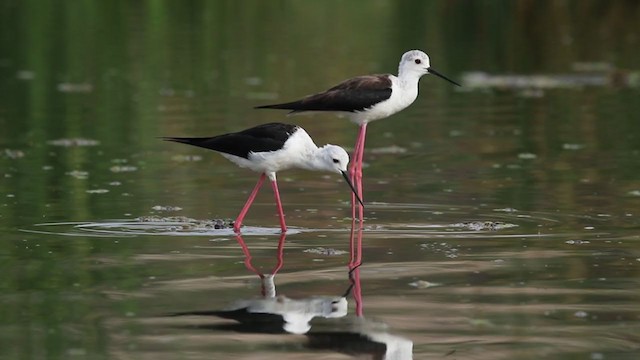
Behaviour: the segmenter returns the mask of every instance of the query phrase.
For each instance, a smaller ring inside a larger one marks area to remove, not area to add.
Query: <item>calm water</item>
[[[70,2],[5,0],[0,2],[0,351],[2,359],[347,359],[360,356],[393,359],[638,359],[640,355],[640,95],[640,4],[632,1],[364,1]],[[319,144],[332,143],[351,148],[358,128],[329,114],[286,118],[283,113],[253,110],[253,106],[297,97],[326,88],[351,75],[396,71],[400,55],[413,47],[430,53],[433,67],[464,84],[458,89],[430,75],[422,79],[419,98],[408,110],[370,126],[365,157],[366,219],[364,231],[351,233],[349,190],[338,175],[288,171],[278,176],[291,233],[280,239],[270,190],[265,187],[247,218],[244,238],[213,228],[211,219],[234,219],[258,176],[238,168],[216,154],[158,140],[160,136],[215,135],[274,120],[303,125]]]

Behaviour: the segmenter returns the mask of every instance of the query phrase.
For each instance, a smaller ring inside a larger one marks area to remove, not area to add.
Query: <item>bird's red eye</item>
[[[415,63],[417,64],[421,64],[421,60],[419,59],[415,59]]]

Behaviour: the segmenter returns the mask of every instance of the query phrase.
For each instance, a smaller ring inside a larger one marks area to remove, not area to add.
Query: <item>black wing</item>
[[[265,152],[278,150],[282,148],[287,140],[298,128],[298,126],[289,124],[277,123],[270,123],[261,125],[238,132],[221,135],[213,137],[196,137],[192,138],[174,137],[162,137],[163,140],[178,142],[200,147],[240,157],[247,158],[250,152]]]
[[[300,100],[286,103],[260,106],[255,108],[284,109],[291,110],[291,113],[307,111],[334,111],[355,112],[364,110],[386,100],[391,96],[392,88],[392,84],[389,75],[369,75],[353,78],[345,81],[324,92],[308,96]]]

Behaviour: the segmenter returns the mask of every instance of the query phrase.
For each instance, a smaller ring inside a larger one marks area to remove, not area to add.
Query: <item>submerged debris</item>
[[[514,208],[501,208],[499,209],[495,209],[492,211],[500,212],[504,212],[511,213],[518,212],[518,210]]]
[[[588,244],[591,242],[587,240],[568,240],[564,243],[571,245],[575,245]]]
[[[157,205],[152,207],[152,210],[159,211],[179,211],[183,209],[181,207],[173,206],[165,206]]]
[[[197,220],[183,216],[165,217],[164,217],[152,215],[150,216],[142,216],[135,219],[136,221],[141,222],[185,222],[185,223],[198,221]]]
[[[117,173],[124,172],[133,172],[138,170],[139,169],[135,166],[127,165],[115,165],[111,167],[110,166],[110,171],[113,172]]]
[[[25,154],[23,151],[19,150],[8,149],[4,149],[4,156],[11,159],[16,159],[21,158],[25,156]]]
[[[89,93],[93,91],[93,85],[89,83],[59,83],[57,86],[57,90],[61,92],[68,93]]]
[[[424,289],[432,287],[440,286],[442,284],[437,283],[433,283],[428,281],[421,280],[417,280],[417,281],[409,283],[409,287],[410,286],[420,289]]]
[[[375,154],[403,154],[407,152],[406,148],[395,145],[391,145],[391,146],[384,147],[374,148],[370,150],[370,153]]]
[[[107,193],[110,191],[107,189],[92,189],[90,190],[86,190],[86,193],[95,194],[102,194]]]
[[[588,317],[589,314],[587,312],[583,311],[576,311],[574,314],[574,316],[580,318],[584,318]]]
[[[454,246],[448,243],[444,242],[430,242],[419,245],[421,249],[430,251],[434,253],[442,253],[446,257],[452,259],[457,258],[462,255],[459,250],[459,245]]]
[[[175,155],[171,157],[171,160],[178,162],[194,162],[203,160],[202,156],[198,155]]]
[[[584,144],[576,144],[570,143],[566,143],[562,145],[562,148],[565,150],[580,150],[586,147],[585,146]]]
[[[611,71],[615,69],[613,64],[605,62],[576,62],[571,65],[571,70],[579,72],[607,72]]]
[[[589,86],[605,86],[608,82],[608,77],[601,75],[575,74],[523,75],[490,74],[483,72],[469,72],[462,75],[462,81],[465,87],[474,88],[522,89],[527,88],[552,89],[559,88],[571,88]]]
[[[517,155],[519,159],[528,160],[536,159],[537,157],[537,155],[532,153],[521,153]]]
[[[100,142],[96,140],[83,138],[64,138],[60,139],[51,140],[47,142],[49,145],[65,147],[75,147],[92,146],[96,146],[100,144]]]
[[[347,252],[343,250],[339,250],[331,248],[318,247],[316,248],[305,249],[303,252],[308,253],[319,255],[332,256],[338,256],[346,254]]]
[[[89,175],[89,172],[80,170],[74,170],[72,171],[64,173],[77,179],[87,179]]]
[[[487,230],[492,230],[492,231],[515,227],[518,225],[507,223],[502,222],[486,221],[473,221],[471,222],[466,222],[458,223],[450,225],[452,227],[460,227],[465,228],[476,231]]]
[[[139,222],[152,223],[170,223],[174,224],[172,231],[184,231],[222,229],[233,228],[233,220],[227,219],[226,220],[222,219],[199,220],[182,216],[165,217],[159,216],[142,216],[134,219]]]
[[[510,74],[490,74],[483,72],[468,72],[462,75],[462,80],[463,84],[466,89],[487,89],[492,88],[500,90],[547,89],[580,89],[586,87],[611,87],[615,86],[632,87],[636,87],[640,86],[640,72],[601,67],[598,71],[582,72],[559,74],[514,75]]]
[[[35,78],[36,77],[36,73],[34,71],[26,70],[18,70],[16,74],[16,78],[22,80],[31,80]]]

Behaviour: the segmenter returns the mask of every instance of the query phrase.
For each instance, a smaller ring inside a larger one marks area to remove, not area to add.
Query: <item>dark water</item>
[[[226,359],[346,359],[361,356],[392,359],[637,359],[640,355],[640,86],[640,5],[633,1],[276,1],[106,2],[0,1],[0,357],[8,359]],[[363,232],[351,234],[349,191],[339,176],[298,171],[284,172],[278,176],[291,233],[281,240],[270,190],[264,189],[245,221],[245,235],[241,240],[209,220],[234,218],[258,177],[215,154],[157,140],[161,136],[214,135],[272,121],[294,122],[305,127],[318,144],[332,143],[351,148],[358,128],[331,115],[285,118],[283,113],[253,110],[252,106],[294,98],[326,88],[345,78],[366,73],[395,72],[401,53],[414,47],[427,51],[435,68],[464,84],[459,90],[429,75],[422,79],[419,98],[408,110],[369,126],[365,158],[366,220]],[[362,241],[361,266],[357,264],[359,235]]]

